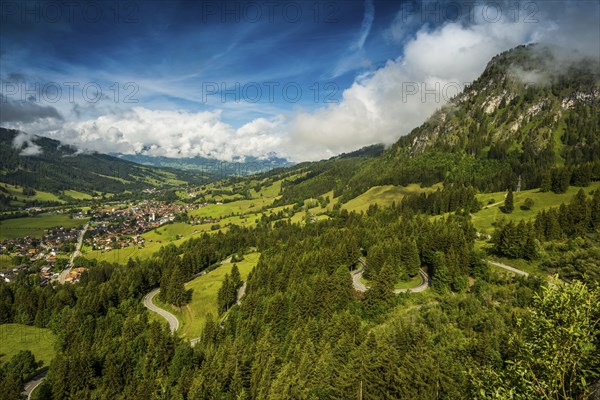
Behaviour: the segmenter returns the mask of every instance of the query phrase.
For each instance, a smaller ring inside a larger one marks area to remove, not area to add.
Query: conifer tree
[[[503,212],[508,213],[512,213],[514,209],[514,203],[513,192],[510,188],[505,198],[504,206],[503,208]]]
[[[419,255],[419,251],[416,243],[414,239],[410,239],[404,243],[403,248],[402,260],[406,271],[409,276],[417,276],[421,263]]]
[[[186,301],[186,293],[184,285],[185,281],[181,268],[176,264],[170,277],[167,295],[167,301],[172,304],[180,307],[184,305]]]
[[[450,274],[447,267],[444,253],[440,251],[436,251],[433,255],[432,266],[433,270],[432,279],[432,284],[435,290],[439,292],[446,292],[449,288],[450,278]]]

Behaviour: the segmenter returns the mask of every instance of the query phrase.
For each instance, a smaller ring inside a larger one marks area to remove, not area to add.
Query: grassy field
[[[571,199],[581,188],[570,186],[566,193],[558,194],[551,192],[540,192],[539,189],[526,190],[514,194],[514,211],[509,214],[505,214],[499,209],[504,203],[505,192],[490,193],[477,195],[478,200],[482,201],[483,209],[472,215],[472,221],[477,230],[484,233],[491,234],[494,229],[493,223],[503,218],[516,221],[533,219],[540,210],[559,206],[563,203],[569,203]],[[534,202],[534,206],[529,210],[525,211],[520,209],[526,198],[531,198]],[[596,182],[583,189],[588,195],[592,190],[600,189],[600,183]],[[493,201],[493,205],[488,205],[489,201]]]
[[[256,192],[253,188],[250,191],[252,198],[274,198],[278,196],[281,190],[281,185],[282,181],[280,179],[279,181],[275,181],[272,185],[266,186],[261,187],[260,191]]]
[[[293,223],[304,223],[304,222],[306,215],[306,211],[297,211],[289,220]],[[311,216],[315,218],[315,220],[320,221],[325,220],[331,218],[327,215],[321,214],[320,215],[316,215],[313,213],[311,213]]]
[[[256,212],[264,207],[272,204],[275,198],[269,198],[266,197],[262,198],[247,200],[240,200],[228,203],[220,204],[211,204],[205,207],[189,212],[190,216],[220,218],[227,217],[233,215],[240,215],[248,213]]]
[[[7,189],[10,194],[10,196],[14,196],[20,201],[28,200],[49,201],[64,203],[64,201],[60,200],[55,194],[47,192],[39,191],[36,190],[36,194],[30,197],[22,195],[22,189],[12,185],[5,183],[0,184],[6,189]]]
[[[39,238],[43,236],[45,229],[58,226],[71,227],[83,226],[88,219],[72,219],[69,215],[61,214],[52,214],[50,215],[40,215],[33,217],[18,218],[5,220],[0,222],[0,240],[29,236]]]
[[[98,173],[92,172],[94,174],[98,176],[99,176],[113,180],[123,183],[128,184],[126,183],[131,183],[131,182],[122,178],[113,176],[106,175]]]
[[[192,339],[200,336],[205,322],[206,316],[209,312],[217,318],[217,294],[226,274],[230,273],[234,263],[227,263],[220,266],[214,270],[191,281],[185,284],[185,288],[193,290],[191,303],[179,310],[173,308],[169,306],[164,307],[175,314],[180,321],[179,336],[189,339]],[[248,275],[258,262],[261,253],[251,253],[245,255],[243,261],[237,263],[242,280],[246,280]]]
[[[405,187],[401,186],[385,185],[387,186],[376,186],[371,188],[364,193],[342,205],[343,208],[349,211],[366,212],[370,205],[371,204],[377,204],[381,207],[386,207],[391,205],[394,201],[399,202],[405,194],[428,192],[436,190],[441,185],[439,184],[426,188],[421,188],[419,184],[411,184]]]
[[[63,190],[63,194],[77,200],[90,200],[94,198],[89,194],[73,190],[65,190],[64,192]]]
[[[0,324],[0,359],[4,362],[8,361],[21,350],[30,350],[38,361],[43,361],[44,366],[48,366],[50,362],[54,357],[56,352],[54,346],[56,338],[52,330],[17,324]]]
[[[83,247],[83,255],[88,258],[117,263],[126,263],[129,258],[138,258],[143,259],[149,257],[163,246],[167,244],[179,245],[186,240],[194,236],[197,236],[210,231],[211,224],[191,225],[184,223],[171,223],[145,233],[141,235],[146,241],[144,247],[140,249],[136,246],[131,246],[120,249],[110,250],[112,251],[93,250]]]
[[[419,274],[414,277],[408,280],[404,281],[400,281],[398,282],[394,285],[394,289],[410,289],[419,286],[421,283],[421,277]]]
[[[264,207],[270,206],[278,196],[282,183],[278,181],[271,185],[264,187],[257,193],[254,189],[250,189],[250,194],[253,198],[249,200],[239,200],[222,204],[211,204],[207,206],[190,212],[190,216],[220,218],[236,215],[241,215],[251,213],[256,213]],[[231,196],[223,196],[219,195],[215,198],[226,198]]]

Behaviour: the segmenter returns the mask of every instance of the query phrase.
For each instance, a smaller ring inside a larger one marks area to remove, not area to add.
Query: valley
[[[156,159],[150,166],[99,153],[82,153],[50,138],[31,138],[43,153],[24,156],[14,144],[21,132],[2,128],[0,181],[0,390],[18,397],[29,381],[36,399],[205,399],[498,398],[584,398],[598,389],[600,273],[600,73],[584,63],[553,78],[548,85],[527,85],[514,76],[515,69],[543,70],[549,50],[535,46],[518,46],[493,58],[479,78],[417,128],[388,147],[373,145],[318,161],[292,165],[276,158],[277,168],[219,177],[193,167],[199,160]],[[143,156],[128,158],[148,162]]]

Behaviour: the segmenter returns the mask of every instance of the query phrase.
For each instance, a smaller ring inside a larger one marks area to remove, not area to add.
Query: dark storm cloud
[[[65,120],[57,110],[57,109],[51,106],[42,106],[30,101],[15,101],[8,98],[6,96],[0,95],[0,123],[13,122],[17,122],[28,123],[33,122],[39,119],[47,118],[51,118],[59,120]]]

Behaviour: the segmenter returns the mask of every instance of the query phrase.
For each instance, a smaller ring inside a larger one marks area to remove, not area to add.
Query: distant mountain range
[[[202,184],[219,179],[251,175],[293,165],[285,159],[273,155],[267,158],[246,157],[238,161],[228,162],[201,157],[183,158],[154,157],[145,155],[105,154],[93,152],[81,152],[73,146],[66,145],[56,140],[0,127],[0,181],[20,186],[26,186],[36,189],[55,193],[72,189],[92,194],[105,193],[121,193],[127,190],[134,190],[159,186],[164,187],[186,184]]]
[[[256,157],[248,156],[230,162],[217,160],[199,156],[183,158],[158,157],[139,154],[129,154],[111,153],[111,155],[119,158],[140,164],[158,167],[165,167],[190,171],[200,171],[212,175],[224,177],[233,176],[244,176],[269,171],[276,168],[288,167],[294,164],[285,159],[272,155],[266,158],[261,159]]]

